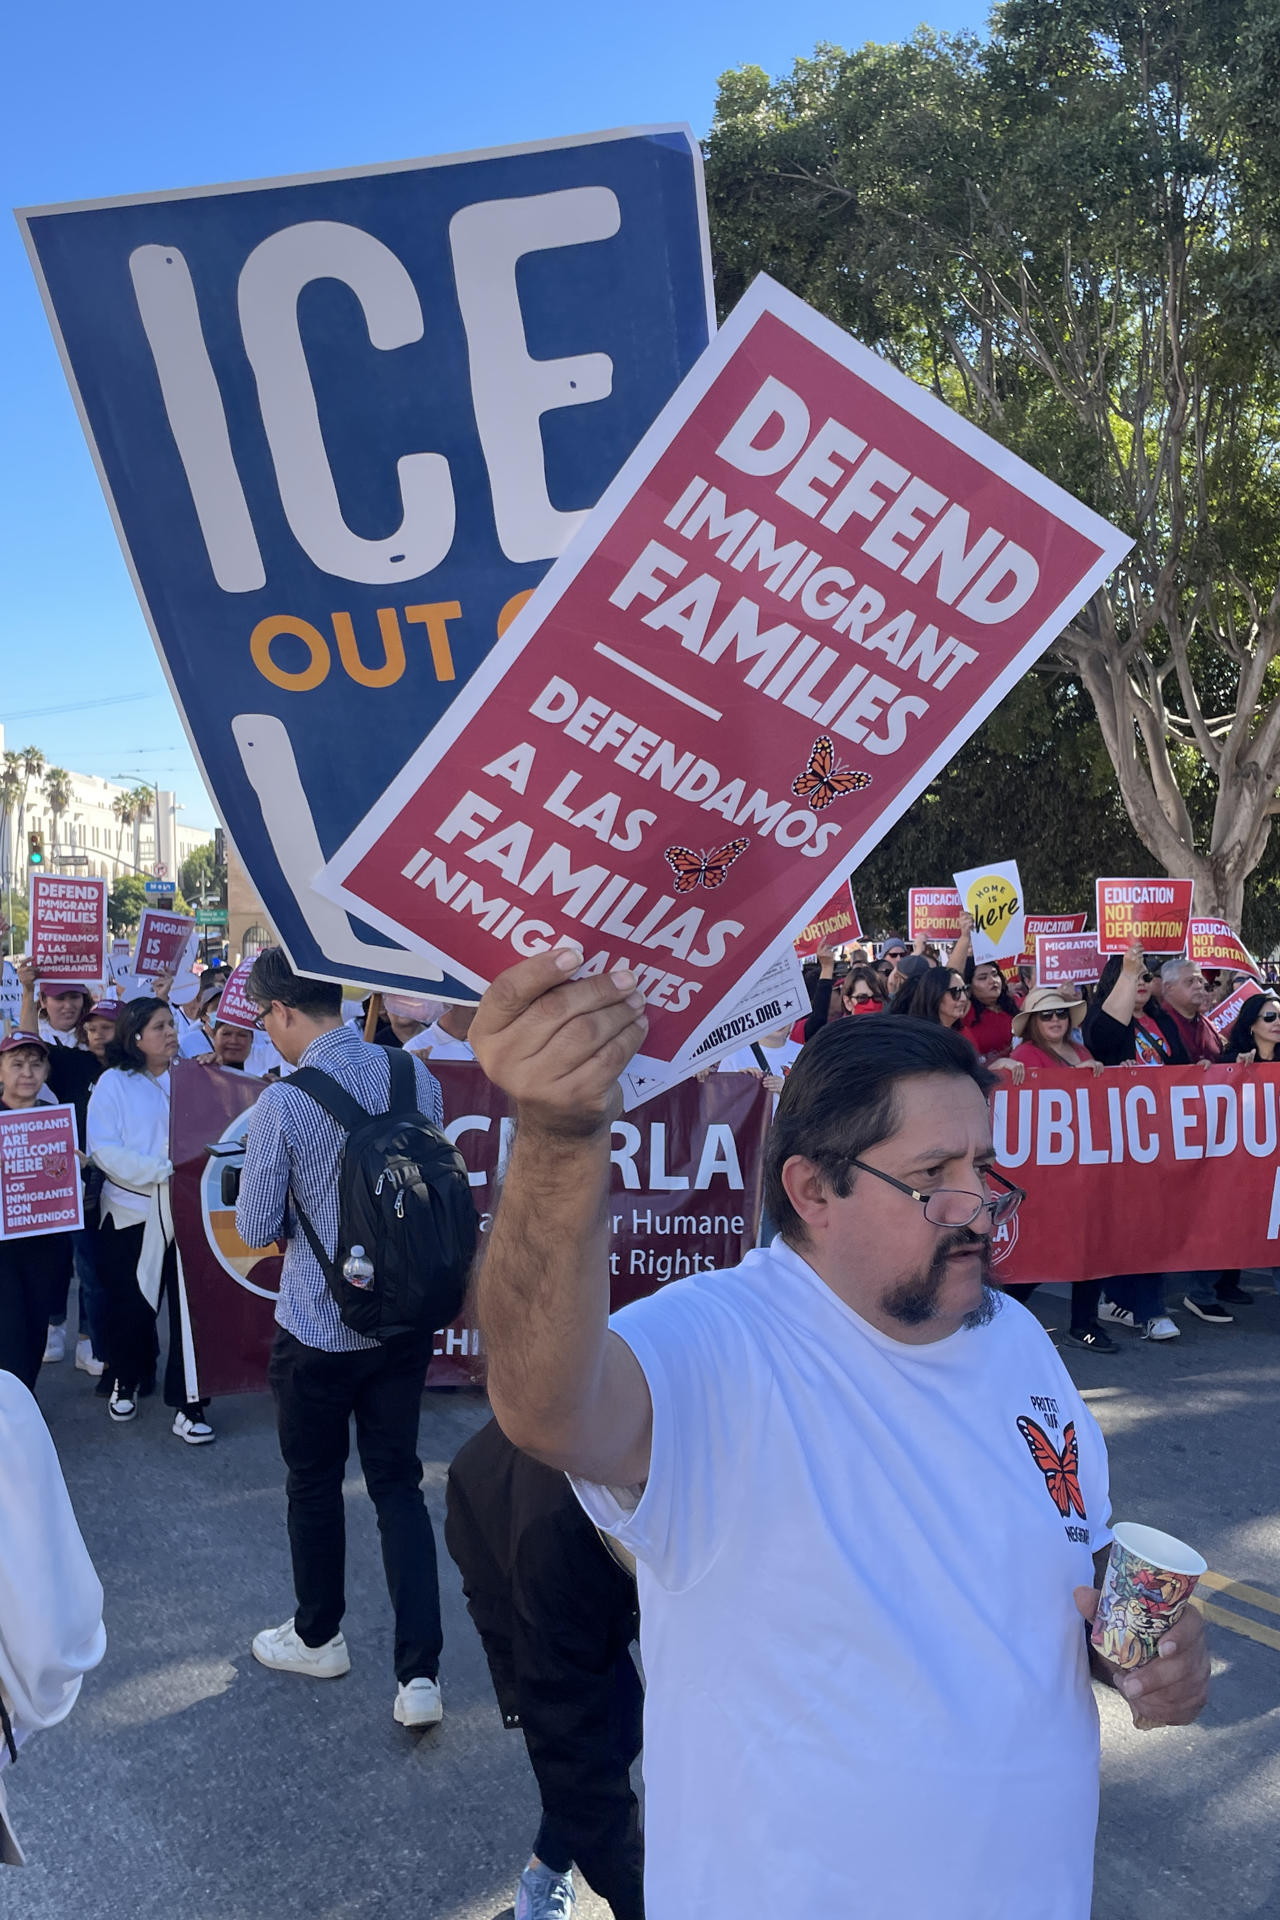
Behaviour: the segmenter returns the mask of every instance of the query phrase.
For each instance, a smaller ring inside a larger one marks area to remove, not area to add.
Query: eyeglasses
[[[1047,1020],[1065,1020],[1069,1018],[1069,1013],[1067,1009],[1049,1009],[1041,1011],[1040,1018]]]
[[[844,996],[854,1005],[865,1004],[875,999],[876,996],[869,991],[857,992]]]
[[[963,984],[958,986],[952,985],[945,989],[945,993],[958,998],[969,998],[969,988]]]
[[[1148,970],[1144,970],[1139,977],[1141,983],[1149,984],[1154,980],[1154,975]]]
[[[871,1174],[923,1206],[925,1220],[937,1227],[959,1228],[970,1225],[984,1211],[988,1212],[992,1229],[998,1228],[1014,1215],[1025,1198],[1025,1193],[992,1169],[983,1169],[983,1179],[999,1187],[1000,1191],[983,1200],[966,1191],[941,1188],[926,1194],[856,1158],[850,1163],[860,1170]]]
[[[1258,1016],[1259,1022],[1269,1024],[1280,1021],[1280,1010],[1264,1012]]]

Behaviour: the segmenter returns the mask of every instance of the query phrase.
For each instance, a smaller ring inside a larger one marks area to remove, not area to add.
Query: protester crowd
[[[267,1079],[250,1126],[236,1223],[247,1245],[286,1240],[271,1376],[285,1473],[296,1602],[293,1616],[253,1639],[253,1656],[266,1667],[323,1681],[345,1673],[343,1484],[350,1419],[378,1520],[394,1617],[395,1720],[412,1729],[440,1721],[441,1616],[434,1536],[421,1491],[417,1438],[420,1395],[432,1341],[421,1329],[378,1340],[354,1331],[334,1302],[341,1159],[354,1127],[400,1102],[440,1125],[445,1115],[431,1061],[471,1059],[472,1009],[389,994],[355,1009],[331,986],[294,975],[278,948],[267,950],[248,977],[258,1028],[217,1019],[229,968],[209,968],[182,1007],[170,1006],[171,979],[128,1002],[37,978],[28,961],[17,963],[24,996],[15,1029],[0,1045],[0,1106],[11,1111],[54,1100],[74,1108],[83,1164],[84,1229],[0,1244],[0,1367],[35,1392],[42,1368],[64,1360],[70,1281],[78,1285],[76,1367],[91,1377],[112,1424],[129,1424],[159,1384],[176,1439],[191,1447],[212,1443],[216,1431],[199,1391],[170,1197],[169,1068],[178,1057]],[[543,1821],[517,1894],[516,1920],[558,1920],[572,1911],[575,1862],[623,1920],[643,1917],[638,1809],[627,1775],[640,1745],[640,1691],[629,1649],[637,1629],[635,1581],[606,1551],[562,1474],[527,1458],[493,1425],[453,1463],[446,1536],[488,1659],[505,1725],[522,1728],[542,1795]],[[776,1098],[839,1024],[869,1016],[945,1030],[941,1069],[1023,1083],[1028,1071],[1271,1062],[1280,1057],[1280,992],[1258,982],[1223,1040],[1204,1016],[1245,977],[1210,978],[1184,958],[1150,962],[1137,946],[1110,960],[1088,990],[1048,987],[973,956],[968,923],[947,952],[891,935],[872,947],[824,948],[806,968],[810,1014],[721,1060],[718,1070],[754,1073]],[[1114,1328],[1157,1342],[1178,1338],[1178,1310],[1223,1328],[1254,1301],[1236,1273],[1128,1274],[1074,1284],[1065,1344],[1104,1355],[1118,1351]],[[86,1573],[80,1567],[65,1689],[40,1725],[68,1710],[81,1672],[102,1656],[85,1624]],[[0,1620],[0,1702],[17,1699],[23,1682],[5,1666],[6,1623]],[[767,1207],[760,1240],[766,1247],[789,1205],[779,1190]],[[585,1509],[612,1532],[607,1500]],[[1036,1289],[1030,1281],[1004,1290],[1023,1301]]]

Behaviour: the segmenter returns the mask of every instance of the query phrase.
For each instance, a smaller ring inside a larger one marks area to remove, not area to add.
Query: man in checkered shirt
[[[250,1247],[286,1239],[269,1373],[287,1476],[288,1522],[296,1600],[293,1618],[254,1637],[253,1654],[263,1665],[326,1680],[347,1673],[351,1664],[340,1626],[345,1606],[345,1530],[343,1488],[352,1414],[366,1486],[376,1509],[387,1583],[395,1614],[396,1721],[414,1727],[438,1723],[442,1713],[438,1676],[442,1637],[435,1542],[422,1491],[417,1443],[421,1391],[432,1348],[430,1333],[405,1334],[381,1344],[352,1330],[342,1320],[319,1263],[299,1225],[292,1199],[296,1198],[331,1258],[338,1242],[338,1164],[346,1136],[329,1114],[286,1078],[266,1089],[252,1112],[236,1216],[237,1232]],[[389,1052],[362,1039],[342,1022],[340,986],[295,975],[280,947],[261,952],[248,976],[247,994],[261,1010],[259,1024],[291,1067],[315,1067],[330,1075],[370,1114],[386,1112],[390,1093]],[[439,1126],[444,1122],[440,1085],[422,1060],[413,1055],[419,1109]]]

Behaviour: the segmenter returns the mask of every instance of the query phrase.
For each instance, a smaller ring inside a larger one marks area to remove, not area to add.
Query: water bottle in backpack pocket
[[[330,1258],[295,1196],[291,1201],[346,1326],[381,1343],[406,1332],[435,1332],[448,1325],[461,1310],[478,1239],[478,1221],[464,1161],[446,1135],[419,1110],[414,1065],[409,1053],[388,1050],[390,1097],[387,1112],[371,1116],[332,1076],[312,1067],[298,1069],[288,1081],[320,1105],[346,1131],[338,1171],[338,1237],[335,1255]]]

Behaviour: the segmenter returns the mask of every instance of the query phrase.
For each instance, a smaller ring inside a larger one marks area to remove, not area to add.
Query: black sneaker
[[[1208,1324],[1225,1325],[1234,1323],[1234,1316],[1222,1305],[1217,1301],[1203,1302],[1194,1300],[1191,1296],[1184,1296],[1182,1306]]]
[[[1234,1305],[1246,1306],[1254,1304],[1254,1293],[1244,1289],[1236,1281],[1218,1282],[1215,1291],[1218,1301]]]
[[[1119,1350],[1117,1345],[1102,1327],[1096,1325],[1084,1330],[1069,1328],[1063,1336],[1064,1342],[1070,1346],[1091,1352],[1113,1354]]]

